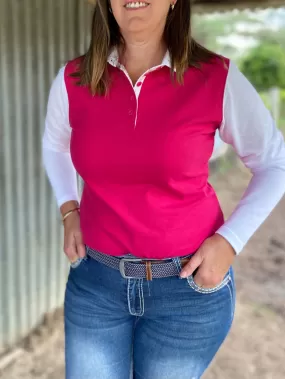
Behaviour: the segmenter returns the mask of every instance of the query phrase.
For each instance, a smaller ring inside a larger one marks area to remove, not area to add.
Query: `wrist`
[[[62,217],[62,222],[65,223],[66,219],[67,219],[73,215],[75,214],[79,214],[80,210],[80,209],[81,208],[78,207],[74,208],[65,213]]]
[[[78,201],[74,200],[70,200],[72,201],[68,201],[63,204],[62,205],[60,208],[60,212],[62,217],[64,217],[65,214],[71,210],[77,208],[79,208],[79,204]]]
[[[224,247],[235,256],[236,256],[236,253],[234,248],[228,240],[223,236],[218,233],[215,233],[213,237]]]
[[[62,222],[63,226],[69,228],[71,226],[77,225],[79,223],[80,225],[80,211],[78,210],[79,211],[74,211],[69,214],[64,220],[62,218]]]

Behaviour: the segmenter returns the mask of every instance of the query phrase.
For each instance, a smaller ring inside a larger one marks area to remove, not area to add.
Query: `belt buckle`
[[[125,269],[125,263],[135,263],[142,262],[142,259],[134,258],[121,258],[119,264],[119,270],[121,274],[124,279],[137,279],[134,277],[126,276]]]

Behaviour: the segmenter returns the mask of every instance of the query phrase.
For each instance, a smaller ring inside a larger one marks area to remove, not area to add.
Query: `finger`
[[[78,256],[76,246],[76,242],[74,236],[72,235],[71,237],[67,238],[64,246],[64,251],[70,262],[73,263],[77,261],[78,260]]]
[[[182,270],[180,274],[181,279],[182,278],[186,278],[193,274],[193,273],[201,264],[203,260],[202,256],[201,256],[198,251],[190,260]]]
[[[76,245],[77,253],[77,254],[79,258],[84,258],[86,255],[86,251],[85,246],[83,242],[81,233],[80,233],[75,236]]]

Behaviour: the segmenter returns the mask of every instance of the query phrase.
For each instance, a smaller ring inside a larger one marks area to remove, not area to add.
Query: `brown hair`
[[[79,84],[89,86],[91,90],[92,94],[105,95],[108,91],[110,84],[107,68],[107,62],[109,54],[112,48],[124,44],[124,41],[117,23],[112,13],[109,9],[109,0],[96,0],[92,23],[91,40],[89,48],[87,52],[83,57],[79,71],[73,74],[74,77],[79,77]],[[199,67],[200,63],[208,62],[218,55],[208,50],[200,45],[192,38],[191,27],[191,0],[178,0],[174,9],[170,9],[167,18],[164,34],[164,38],[170,54],[173,75],[175,66],[176,72],[176,81],[182,85],[184,72],[190,67]]]

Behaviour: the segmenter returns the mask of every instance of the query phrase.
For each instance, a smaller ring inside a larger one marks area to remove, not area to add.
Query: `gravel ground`
[[[243,253],[236,261],[235,266],[238,297],[235,320],[230,334],[204,378],[211,379],[285,379],[285,373],[285,326],[285,237],[284,230],[285,198],[250,242]],[[0,379],[64,379],[62,318],[60,317],[49,331],[41,332],[40,336],[36,337],[30,348],[25,350],[21,357],[0,374]],[[239,166],[229,171],[217,173],[212,177],[212,183],[216,189],[226,215],[230,214],[240,198],[250,178],[249,174]]]

